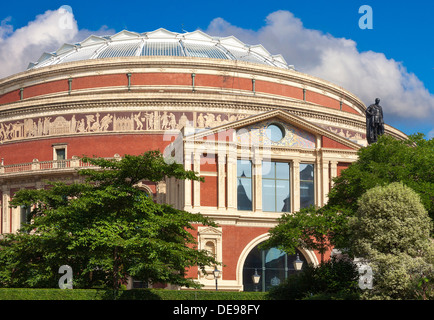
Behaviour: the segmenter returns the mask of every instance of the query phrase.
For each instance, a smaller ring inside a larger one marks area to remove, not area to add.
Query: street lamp
[[[255,269],[255,273],[252,276],[253,283],[255,284],[255,291],[258,291],[258,286],[257,286],[260,280],[260,276],[261,277],[257,272],[257,269]]]
[[[213,272],[216,284],[216,292],[218,289],[218,284],[217,286],[219,275],[220,277],[220,273],[221,271],[217,269],[216,265],[215,268]]]
[[[296,271],[300,271],[302,269],[303,261],[299,258],[299,254],[297,253],[296,259],[293,264]]]

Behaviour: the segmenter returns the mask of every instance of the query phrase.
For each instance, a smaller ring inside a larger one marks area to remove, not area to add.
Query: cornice
[[[84,73],[95,72],[95,73],[102,72],[112,69],[118,69],[122,72],[134,72],[134,69],[153,68],[159,68],[165,71],[175,68],[183,68],[188,70],[193,73],[201,69],[214,70],[221,72],[228,72],[236,74],[244,73],[251,74],[252,78],[260,76],[268,77],[279,81],[290,81],[299,83],[300,87],[305,86],[309,86],[314,87],[321,91],[327,91],[337,96],[350,101],[353,106],[362,113],[366,108],[363,102],[356,96],[342,87],[325,80],[293,70],[288,70],[275,67],[239,61],[202,58],[184,57],[125,57],[123,58],[117,58],[77,61],[30,70],[15,74],[0,80],[0,91],[7,86],[25,85],[26,82],[44,82],[53,77],[61,77],[65,79]]]
[[[235,97],[227,95],[196,93],[163,94],[159,93],[134,93],[93,95],[73,96],[66,98],[38,99],[16,103],[13,109],[0,111],[2,123],[21,121],[27,119],[50,116],[52,117],[82,115],[91,113],[146,112],[157,110],[175,112],[198,112],[220,114],[237,114],[247,116],[251,116],[277,109],[283,109],[298,117],[327,129],[327,125],[350,128],[359,132],[364,132],[366,126],[364,117],[325,108],[301,102],[279,100],[280,104],[274,99],[259,97]],[[385,125],[386,132],[400,139],[405,139],[405,135],[392,127]],[[52,137],[23,137],[18,141],[23,141],[31,139],[44,139]],[[9,140],[2,143],[14,143],[19,140]],[[100,134],[100,132],[93,132],[90,134]],[[101,134],[111,134],[109,131]],[[56,135],[56,137],[71,135]],[[72,136],[79,136],[77,132]],[[127,131],[128,135],[133,132]]]
[[[49,98],[40,98],[28,99],[0,106],[0,115],[3,118],[10,118],[14,116],[34,113],[38,113],[41,109],[45,112],[52,111],[56,112],[63,111],[70,109],[92,109],[100,107],[129,106],[167,105],[167,104],[181,106],[195,105],[195,107],[199,105],[203,108],[217,107],[219,109],[223,109],[219,106],[242,109],[246,110],[250,109],[255,112],[268,110],[278,108],[288,108],[292,110],[297,114],[315,116],[319,118],[323,117],[332,117],[339,121],[354,121],[354,124],[366,121],[361,116],[346,112],[325,107],[311,103],[289,99],[279,99],[261,96],[246,96],[226,94],[219,94],[214,92],[206,93],[180,92],[174,93],[148,92],[144,93],[136,92],[128,92],[124,89],[117,92],[108,92],[97,94],[87,94],[66,96]]]

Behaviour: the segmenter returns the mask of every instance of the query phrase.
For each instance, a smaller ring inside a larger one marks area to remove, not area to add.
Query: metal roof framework
[[[43,53],[36,63],[30,63],[27,69],[32,69],[74,61],[133,56],[180,56],[235,60],[267,65],[287,69],[294,69],[293,65],[288,65],[281,55],[272,55],[261,45],[248,46],[233,36],[225,37],[213,37],[199,30],[185,33],[177,33],[161,28],[151,32],[137,33],[124,30],[112,36],[98,36],[92,35],[77,44],[64,44],[57,51],[50,53]]]

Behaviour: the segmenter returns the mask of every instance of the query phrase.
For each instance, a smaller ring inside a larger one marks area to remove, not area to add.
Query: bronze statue
[[[375,143],[380,135],[384,134],[384,130],[383,111],[381,106],[379,105],[380,99],[376,97],[375,104],[370,105],[366,110],[366,137],[369,144]]]

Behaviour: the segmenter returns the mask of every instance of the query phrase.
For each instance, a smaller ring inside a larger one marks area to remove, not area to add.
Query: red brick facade
[[[30,70],[0,80],[0,183],[0,233],[16,232],[20,224],[20,209],[11,209],[8,205],[15,192],[21,188],[43,188],[45,179],[75,181],[77,177],[74,170],[80,166],[79,158],[85,155],[110,158],[127,154],[140,154],[149,150],[172,151],[187,168],[198,172],[206,180],[202,183],[187,181],[165,181],[158,184],[143,183],[142,187],[154,194],[155,201],[169,203],[178,208],[207,215],[218,223],[219,228],[199,229],[195,232],[200,247],[213,246],[217,259],[223,263],[221,288],[225,290],[243,290],[243,262],[250,251],[267,237],[268,230],[275,225],[281,213],[262,210],[261,181],[260,171],[262,160],[286,162],[291,165],[291,207],[293,211],[300,209],[300,166],[307,163],[314,166],[314,191],[315,205],[325,205],[332,179],[357,158],[357,149],[366,144],[365,133],[364,104],[355,96],[339,87],[324,81],[295,71],[251,63],[177,57],[129,57],[124,58],[78,61]],[[237,210],[237,161],[242,157],[252,162],[252,211]],[[269,141],[266,131],[270,123],[277,123],[286,133],[285,139],[257,148],[253,141]],[[209,288],[215,286],[210,274],[201,274],[195,267],[187,273]],[[317,253],[302,251],[307,261],[317,264],[321,258]],[[66,153],[66,165],[60,166],[55,154],[59,148]],[[250,136],[246,146],[237,135],[244,130]],[[400,135],[395,129],[387,127],[389,134]]]

